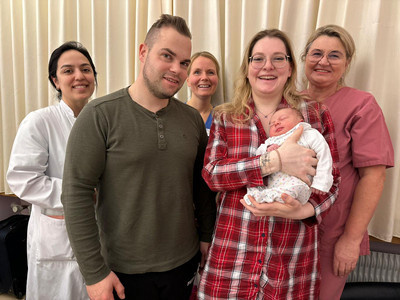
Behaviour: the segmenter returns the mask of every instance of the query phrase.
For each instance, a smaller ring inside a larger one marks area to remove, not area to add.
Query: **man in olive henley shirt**
[[[185,21],[179,17],[164,15],[149,29],[144,43],[139,48],[140,72],[135,82],[130,86],[90,102],[80,114],[75,123],[68,142],[64,171],[62,200],[68,232],[72,247],[87,285],[88,293],[91,299],[112,299],[113,295],[122,299],[189,299],[191,282],[200,260],[199,241],[203,264],[211,241],[216,209],[213,195],[201,177],[203,158],[207,142],[207,136],[203,120],[196,110],[172,97],[181,87],[186,79],[191,50],[191,35]],[[95,187],[97,191],[97,202],[92,201]]]

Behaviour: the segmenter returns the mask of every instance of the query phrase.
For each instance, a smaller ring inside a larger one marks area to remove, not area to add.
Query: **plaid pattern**
[[[255,155],[257,147],[267,138],[265,132],[257,115],[255,115],[248,125],[236,125],[222,118],[219,122],[214,120],[205,157],[205,164],[203,170],[203,177],[211,188],[222,192],[215,231],[206,266],[200,283],[198,295],[199,299],[317,299],[319,290],[318,236],[317,226],[335,200],[337,195],[340,178],[337,166],[338,156],[333,123],[327,108],[315,102],[306,102],[302,109],[305,120],[324,135],[330,147],[333,158],[333,169],[334,183],[329,193],[322,196],[312,194],[309,200],[315,208],[315,216],[302,221],[285,219],[276,217],[256,217],[246,210],[239,201],[246,194],[246,186],[263,185],[258,156]],[[281,106],[288,106],[283,98]]]

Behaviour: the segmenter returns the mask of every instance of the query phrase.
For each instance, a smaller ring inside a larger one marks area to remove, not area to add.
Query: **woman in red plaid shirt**
[[[324,106],[315,102],[305,102],[296,90],[295,81],[297,74],[293,52],[288,37],[281,30],[273,29],[259,32],[253,38],[246,49],[239,76],[235,86],[235,92],[233,101],[215,108],[215,118],[212,126],[205,158],[203,176],[212,190],[222,192],[215,231],[207,262],[200,283],[198,295],[200,299],[318,299],[319,289],[318,235],[317,226],[336,199],[340,179],[337,165],[338,157],[333,124],[329,113]],[[252,206],[247,206],[242,198],[247,193],[245,188],[262,185],[269,175],[280,170],[298,177],[309,184],[311,183],[307,175],[315,175],[314,167],[317,163],[314,152],[300,146],[296,143],[302,132],[301,127],[277,150],[256,156],[256,150],[267,137],[270,117],[277,108],[291,106],[300,109],[306,121],[323,134],[329,144],[333,160],[334,184],[329,192],[322,195],[312,194],[308,202],[304,205],[284,193],[282,197],[285,203],[258,203],[252,199]]]

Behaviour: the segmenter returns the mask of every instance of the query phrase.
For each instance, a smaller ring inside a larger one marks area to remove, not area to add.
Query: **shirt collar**
[[[60,106],[63,111],[69,116],[67,117],[71,117],[75,119],[74,113],[72,109],[61,99],[60,102]]]

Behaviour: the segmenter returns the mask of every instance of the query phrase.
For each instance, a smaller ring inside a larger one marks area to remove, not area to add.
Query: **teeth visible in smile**
[[[211,86],[209,85],[200,85],[197,87],[202,88],[208,88]]]
[[[176,80],[174,80],[170,78],[164,78],[167,80],[173,83],[178,83],[178,81]]]
[[[261,76],[258,78],[267,80],[276,79],[276,77],[274,76]]]
[[[315,70],[318,72],[323,72],[327,73],[330,71],[319,69]]]
[[[80,85],[78,86],[74,86],[74,88],[86,88],[86,85]]]

